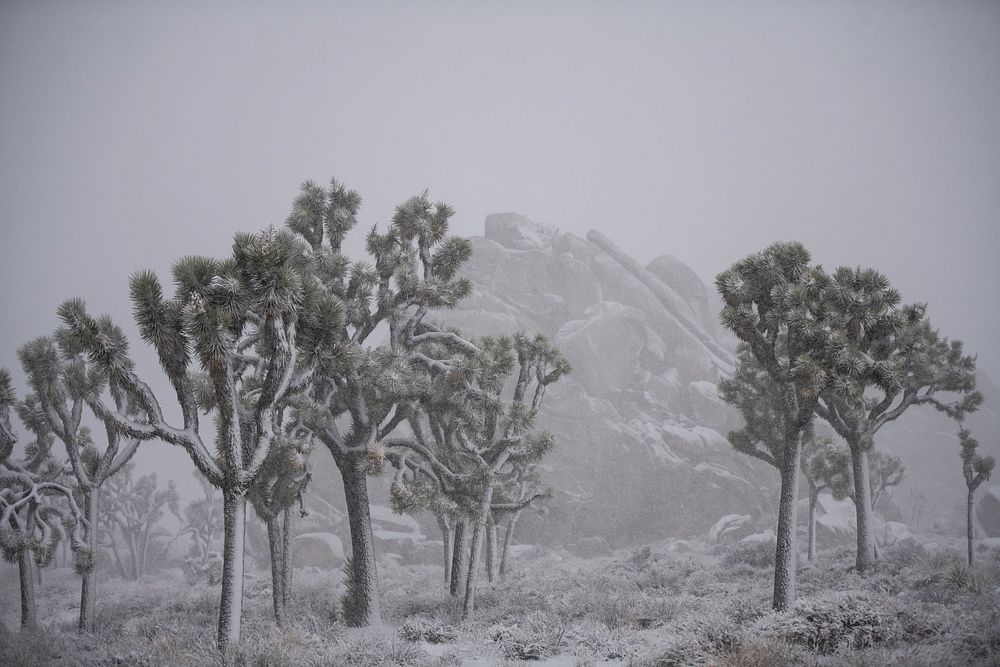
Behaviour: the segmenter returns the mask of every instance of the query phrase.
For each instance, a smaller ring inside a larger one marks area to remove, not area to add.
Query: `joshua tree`
[[[96,600],[96,560],[98,553],[99,514],[101,488],[133,457],[139,442],[138,438],[130,438],[122,445],[122,437],[111,420],[104,419],[107,438],[103,451],[99,451],[91,437],[89,429],[81,424],[86,395],[98,396],[104,391],[106,382],[102,371],[84,357],[82,349],[74,343],[67,330],[59,329],[53,338],[40,337],[18,348],[18,356],[34,394],[30,398],[39,411],[38,415],[47,422],[47,427],[65,446],[77,488],[83,499],[87,521],[84,538],[95,560],[94,566],[82,572],[79,624],[80,632],[93,630]],[[118,400],[118,410],[127,411],[127,402]]]
[[[102,499],[102,518],[106,528],[105,535],[107,539],[104,545],[111,549],[122,577],[135,581],[146,572],[151,542],[164,531],[158,525],[167,510],[180,519],[179,498],[174,482],[170,481],[166,489],[158,489],[156,472],[134,478],[134,463],[124,465],[120,473],[107,481]],[[123,562],[118,540],[119,535],[129,549],[127,565]]]
[[[836,344],[830,348],[828,363],[832,379],[821,395],[815,411],[847,442],[851,455],[857,523],[857,570],[866,573],[874,562],[876,546],[873,538],[871,516],[874,500],[870,495],[867,459],[874,446],[875,435],[886,424],[899,418],[912,405],[930,404],[956,418],[976,409],[982,398],[975,390],[975,358],[962,354],[962,343],[941,338],[925,318],[925,306],[915,305],[896,310],[901,297],[883,275],[874,270],[840,267],[833,276],[828,300]],[[947,403],[939,396],[943,392],[958,393],[956,400]]]
[[[490,548],[487,553],[487,569],[491,581],[496,577],[505,578],[508,570],[509,550],[512,545],[515,529],[522,513],[533,504],[552,497],[551,489],[542,490],[540,486],[541,478],[539,464],[528,461],[517,461],[512,466],[511,474],[505,485],[499,488],[491,508],[492,528],[489,537]],[[497,527],[506,518],[507,522],[502,544],[498,544]]]
[[[304,183],[286,225],[308,243],[304,257],[325,293],[342,304],[344,317],[339,326],[326,330],[345,353],[316,372],[309,393],[312,405],[302,410],[302,424],[330,451],[343,479],[351,536],[350,580],[347,610],[351,625],[380,624],[378,585],[368,497],[367,474],[380,469],[382,452],[379,442],[408,418],[406,404],[419,389],[426,365],[439,362],[426,356],[407,352],[428,338],[448,335],[422,322],[430,309],[454,307],[471,289],[470,282],[455,275],[472,250],[467,240],[446,236],[452,209],[443,203],[431,204],[426,195],[411,198],[397,208],[388,230],[382,235],[373,230],[367,235],[367,249],[373,263],[352,262],[341,252],[345,235],[355,226],[361,197],[333,180],[327,189],[310,182]],[[389,342],[379,347],[372,346],[373,336],[382,337],[388,328]]]
[[[221,506],[218,489],[209,482],[198,470],[192,473],[202,488],[202,496],[188,503],[184,510],[184,516],[179,535],[190,535],[192,543],[185,561],[185,568],[190,584],[203,578],[212,586],[216,581],[213,545],[223,530],[223,510]]]
[[[0,547],[6,560],[18,562],[21,606],[21,628],[31,630],[37,626],[34,586],[32,568],[45,566],[54,557],[56,546],[64,537],[64,528],[68,525],[78,573],[90,569],[93,564],[93,553],[88,547],[82,534],[86,521],[75,500],[72,488],[62,482],[64,467],[50,455],[51,441],[44,419],[38,419],[30,400],[18,406],[20,412],[28,416],[25,425],[35,433],[37,440],[26,447],[26,459],[20,463],[14,460],[13,451],[17,438],[11,423],[10,412],[16,400],[9,373],[6,369],[0,367]]]
[[[250,499],[257,514],[267,527],[272,578],[272,597],[275,619],[279,626],[284,626],[287,607],[290,595],[292,571],[290,548],[293,524],[292,507],[298,500],[302,516],[306,516],[305,511],[301,509],[302,495],[311,478],[308,468],[308,457],[311,449],[308,439],[296,436],[291,428],[286,435],[279,436],[266,460],[257,481],[250,491]]]
[[[856,483],[853,464],[853,454],[849,448],[829,447],[821,458],[816,461],[811,473],[827,487],[835,499],[840,500],[848,498],[857,506]],[[868,498],[870,498],[871,507],[875,508],[885,491],[892,487],[897,486],[904,480],[905,468],[900,458],[889,456],[879,451],[875,450],[866,456]],[[877,557],[879,546],[873,535],[872,540],[873,550]]]
[[[290,234],[269,229],[257,234],[236,234],[231,257],[222,261],[201,257],[184,257],[172,267],[177,289],[174,299],[165,299],[158,278],[148,270],[131,276],[130,290],[138,327],[144,340],[155,348],[162,366],[175,391],[182,415],[182,426],[169,425],[158,398],[134,370],[124,333],[107,317],[93,319],[79,300],[67,301],[59,311],[72,340],[109,379],[113,395],[125,395],[143,417],[142,421],[105,405],[93,392],[86,399],[100,419],[110,421],[118,432],[136,439],[158,438],[185,449],[202,475],[223,492],[224,512],[223,574],[217,645],[223,653],[239,643],[244,571],[246,505],[249,491],[258,478],[277,435],[286,400],[307,385],[315,368],[324,365],[339,352],[329,332],[340,329],[343,313],[338,302],[324,293],[304,264],[301,244]],[[199,407],[215,410],[215,454],[208,448],[200,432]],[[203,372],[194,371],[195,357]]]
[[[809,562],[814,561],[816,554],[816,512],[820,493],[825,490],[829,490],[829,476],[826,472],[831,464],[831,458],[836,451],[829,438],[814,437],[807,440],[804,446],[801,467],[805,479],[807,483],[809,497],[807,543],[807,557]]]
[[[959,432],[961,447],[960,455],[962,460],[964,476],[967,488],[966,518],[967,522],[967,553],[969,567],[973,565],[974,555],[973,551],[974,531],[974,508],[973,501],[975,492],[982,483],[989,480],[995,464],[994,458],[988,456],[984,457],[977,453],[978,441],[972,437],[970,432],[962,426]]]
[[[532,339],[517,333],[513,338],[483,338],[476,341],[474,354],[442,363],[433,379],[423,407],[436,447],[428,447],[419,420],[411,420],[414,438],[388,441],[389,445],[408,450],[429,472],[445,482],[441,486],[469,517],[455,537],[455,555],[452,566],[452,579],[465,579],[463,616],[468,617],[474,610],[478,566],[495,493],[509,479],[517,463],[539,461],[555,444],[548,433],[534,433],[532,428],[548,386],[570,371],[568,361],[540,335]],[[471,529],[467,566],[464,560],[466,534]]]
[[[813,417],[819,395],[828,387],[829,375],[823,364],[823,354],[832,345],[831,330],[827,325],[825,295],[829,280],[822,270],[810,266],[809,252],[799,243],[777,243],[738,262],[717,277],[715,282],[725,304],[720,319],[742,341],[735,383],[727,393],[730,401],[735,401],[747,420],[747,427],[734,443],[740,451],[752,452],[764,434],[780,427],[780,447],[769,453],[778,464],[781,477],[775,568],[773,604],[776,609],[786,610],[795,599],[796,541],[796,507],[802,436]],[[761,414],[770,414],[771,423],[758,429]],[[772,385],[763,393],[765,379]],[[769,397],[758,401],[753,396]],[[772,444],[763,440],[766,449]]]

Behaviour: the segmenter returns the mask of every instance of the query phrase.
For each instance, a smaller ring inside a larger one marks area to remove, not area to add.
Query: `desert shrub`
[[[969,664],[986,663],[987,659],[992,659],[994,665],[1000,658],[1000,612],[995,608],[988,612],[975,613],[968,616],[960,626],[954,628],[954,638],[951,643],[953,656],[964,658]]]
[[[0,665],[14,665],[28,667],[40,667],[55,663],[67,653],[66,648],[61,640],[55,638],[48,632],[20,632],[16,634],[7,628],[4,623],[0,623]]]
[[[770,625],[770,634],[776,638],[807,647],[812,651],[824,654],[832,653],[843,647],[860,648],[869,647],[892,641],[900,636],[901,632],[897,615],[884,609],[873,595],[867,593],[853,592],[837,592],[809,599],[800,600],[793,611],[775,615],[764,621]]]
[[[739,543],[726,548],[722,555],[721,562],[726,568],[741,565],[747,565],[754,568],[773,568],[775,555],[775,545],[769,542],[755,542],[751,543]]]
[[[885,549],[878,563],[879,568],[894,571],[906,567],[913,567],[927,558],[928,552],[923,546],[912,538],[907,538]]]
[[[417,616],[406,620],[399,630],[400,637],[407,641],[415,642],[423,641],[433,644],[452,642],[456,640],[458,635],[457,631],[454,627],[442,624],[430,618]]]
[[[721,658],[717,664],[726,667],[781,667],[792,665],[801,664],[803,657],[800,649],[783,641],[773,639],[768,641],[752,641],[741,644],[735,651]]]
[[[509,660],[538,660],[558,653],[564,642],[567,626],[557,618],[538,612],[533,612],[523,617],[521,622],[510,625],[496,624],[487,629],[486,636],[496,644],[501,653]]]

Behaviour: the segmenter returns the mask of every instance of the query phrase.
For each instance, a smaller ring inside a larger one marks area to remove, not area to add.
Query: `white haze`
[[[990,2],[772,3],[381,3],[377,5],[333,3],[228,3],[6,2],[0,10],[0,241],[3,250],[0,364],[11,368],[25,391],[14,351],[19,343],[56,327],[55,308],[64,298],[81,295],[95,312],[111,312],[129,331],[146,377],[159,372],[131,326],[126,280],[130,272],[149,266],[169,280],[169,264],[183,254],[226,255],[234,231],[282,224],[301,180],[339,178],[364,195],[360,231],[387,222],[396,203],[425,189],[456,207],[455,234],[480,235],[486,213],[513,210],[581,236],[596,227],[643,263],[666,252],[692,266],[707,281],[735,260],[776,240],[801,239],[824,265],[873,265],[888,274],[908,300],[929,302],[931,316],[944,333],[964,340],[993,379],[1000,377],[1000,271],[995,260],[1000,250],[1000,4]],[[156,459],[186,481],[190,465],[181,452]]]

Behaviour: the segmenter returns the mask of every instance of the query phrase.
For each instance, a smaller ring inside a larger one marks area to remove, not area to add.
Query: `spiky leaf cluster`
[[[979,444],[977,440],[973,438],[970,431],[964,427],[959,430],[960,447],[960,455],[963,465],[963,474],[969,491],[973,492],[984,482],[990,479],[995,463],[993,457],[980,455],[977,451]]]

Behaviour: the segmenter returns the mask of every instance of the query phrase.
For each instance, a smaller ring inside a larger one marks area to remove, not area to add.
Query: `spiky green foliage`
[[[960,418],[978,407],[983,397],[976,389],[975,358],[964,354],[961,342],[944,339],[931,325],[926,316],[926,306],[917,304],[899,308],[900,296],[884,275],[871,269],[841,267],[833,275],[828,289],[829,319],[834,331],[827,353],[827,365],[831,373],[831,381],[821,396],[816,412],[854,447],[871,450],[877,432],[888,423],[899,418],[913,405],[930,405],[954,418]],[[942,394],[955,396],[948,402]]]
[[[993,457],[980,455],[977,450],[979,445],[978,441],[972,437],[971,432],[964,427],[959,430],[960,447],[960,455],[963,466],[963,473],[968,489],[973,492],[984,482],[990,479],[995,463]]]

